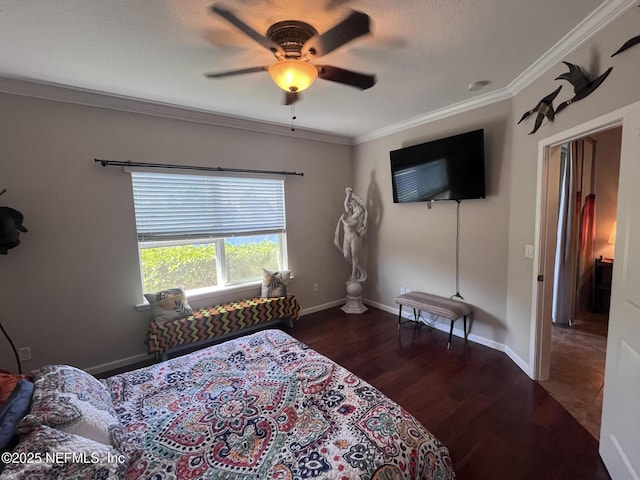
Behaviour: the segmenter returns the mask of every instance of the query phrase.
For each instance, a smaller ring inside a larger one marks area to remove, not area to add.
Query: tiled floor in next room
[[[557,401],[565,407],[577,421],[597,439],[599,439],[603,392],[607,334],[607,316],[602,314],[582,313],[571,327],[552,326],[552,343],[550,380],[540,383]]]

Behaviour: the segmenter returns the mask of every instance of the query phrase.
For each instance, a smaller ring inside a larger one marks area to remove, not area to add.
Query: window
[[[181,285],[188,290],[243,284],[262,279],[262,268],[277,270],[286,268],[286,253],[284,195],[284,180],[279,178],[275,179],[137,171],[131,171],[143,287],[144,292],[152,292]]]

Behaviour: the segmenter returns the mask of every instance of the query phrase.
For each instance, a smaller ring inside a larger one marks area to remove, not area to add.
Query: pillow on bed
[[[262,284],[261,297],[281,297],[287,295],[287,287],[290,281],[291,271],[287,270],[279,271],[270,271],[266,269],[263,269],[263,280]]]
[[[162,323],[191,315],[193,313],[191,308],[187,301],[186,295],[182,287],[178,287],[157,292],[144,294],[151,306],[154,318],[157,323]]]
[[[11,454],[16,458],[23,458],[33,460],[28,462],[7,462],[3,474],[3,478],[19,479],[30,478],[99,479],[124,478],[130,459],[113,448],[83,437],[64,432],[45,426],[40,426],[21,439]]]
[[[0,450],[4,449],[10,442],[15,433],[17,425],[28,412],[31,402],[32,396],[34,389],[34,384],[27,380],[21,379],[17,384],[8,398],[4,403],[0,411]]]
[[[111,400],[111,394],[107,387],[93,376],[74,367],[62,365],[50,365],[33,372],[34,390],[31,411],[24,417],[18,426],[18,433],[25,434],[42,425],[53,427],[65,432],[79,435],[103,444],[118,447],[121,433],[121,426]]]
[[[11,394],[20,380],[24,379],[28,379],[26,375],[18,374],[12,374],[8,373],[0,372],[0,408]]]

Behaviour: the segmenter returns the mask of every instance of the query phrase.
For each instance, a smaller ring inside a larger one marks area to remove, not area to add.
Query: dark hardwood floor
[[[397,331],[397,316],[371,308],[362,315],[346,315],[338,307],[302,317],[296,323],[292,335],[366,380],[405,408],[449,447],[458,480],[485,479],[565,479],[569,480],[610,479],[598,453],[598,442],[543,388],[518,368],[504,353],[454,337],[450,351],[446,351],[447,333],[406,323]]]
[[[450,350],[446,349],[448,334],[428,327],[415,328],[413,323],[405,324],[397,331],[397,316],[372,308],[360,315],[346,315],[338,307],[299,318],[292,330],[283,329],[298,339],[348,369],[380,390],[411,413],[449,448],[458,480],[611,480],[598,454],[598,442],[543,388],[524,373],[503,353],[457,337],[453,338]],[[105,377],[128,369],[120,369],[99,375]]]

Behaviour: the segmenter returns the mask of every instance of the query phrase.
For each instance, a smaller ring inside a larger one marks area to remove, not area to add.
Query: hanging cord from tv
[[[22,374],[21,364],[19,358],[17,350],[11,338],[6,331],[0,320],[0,329],[10,344],[14,353],[19,373]],[[3,188],[0,192],[0,196],[7,192],[7,188]]]
[[[465,300],[460,293],[459,282],[459,264],[460,242],[460,210],[461,200],[456,200],[457,204],[457,210],[456,233],[456,239],[455,258],[456,282],[456,293],[450,298],[459,298]]]

